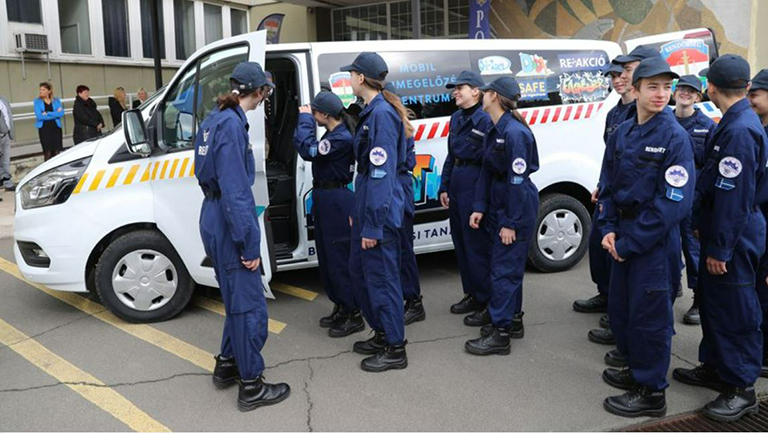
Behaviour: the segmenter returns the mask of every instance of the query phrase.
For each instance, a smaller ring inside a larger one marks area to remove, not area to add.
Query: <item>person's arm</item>
[[[599,197],[597,204],[599,211],[596,223],[603,237],[609,233],[616,233],[618,225],[618,219],[615,206],[612,198],[614,185],[613,184],[614,154],[617,143],[617,132],[609,137],[605,149],[599,179],[600,190]]]
[[[64,111],[63,106],[59,98],[55,98],[53,99],[53,103],[52,105],[55,111],[49,114],[52,119],[58,119],[63,118],[65,114]]]
[[[452,151],[452,142],[453,134],[449,133],[447,143],[447,154],[446,159],[443,166],[441,174],[441,184],[439,188],[438,195],[443,193],[447,193],[449,189],[451,176],[455,161],[455,157]],[[451,123],[453,123],[453,116],[451,119]]]
[[[366,185],[364,209],[361,234],[363,238],[377,240],[383,239],[383,228],[388,214],[395,188],[399,187],[397,176],[398,143],[405,132],[402,124],[385,111],[381,110],[370,114],[368,155],[370,168]],[[374,164],[375,160],[379,165]]]
[[[37,103],[37,101],[35,101],[34,106],[34,110],[37,120],[47,121],[48,120],[53,120],[54,118],[52,115],[45,111],[45,107],[44,103]]]
[[[692,148],[688,134],[681,134],[672,137],[666,153],[663,166],[659,169],[655,195],[651,202],[644,206],[635,219],[634,223],[620,233],[615,245],[616,252],[621,258],[626,259],[631,256],[645,253],[655,246],[669,231],[672,227],[678,224],[691,212],[695,186],[695,169]],[[685,170],[685,181],[684,185],[674,184],[675,181],[682,182],[680,173]]]
[[[526,207],[522,205],[527,201],[527,189],[523,186],[530,174],[530,166],[533,148],[535,143],[532,135],[530,136],[519,130],[513,130],[505,133],[505,141],[509,155],[506,159],[508,170],[512,170],[506,178],[506,206],[499,222],[501,227],[518,230],[523,219]]]
[[[318,154],[318,141],[316,137],[316,124],[311,114],[305,113],[300,113],[297,126],[294,135],[294,143],[297,151],[304,161],[313,161]]]
[[[73,115],[75,119],[76,123],[86,126],[97,126],[94,124],[92,124],[92,120],[87,111],[87,109],[83,103],[78,103],[76,102],[73,109]]]
[[[233,121],[222,123],[216,132],[216,140],[214,154],[217,179],[221,194],[221,200],[224,207],[223,213],[233,241],[238,249],[243,260],[250,261],[260,259],[260,230],[256,214],[256,206],[246,170],[245,160],[247,146],[239,130],[242,126]]]

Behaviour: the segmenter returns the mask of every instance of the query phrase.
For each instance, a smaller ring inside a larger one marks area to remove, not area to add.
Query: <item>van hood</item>
[[[68,149],[51,159],[38,166],[29,173],[19,182],[18,187],[22,186],[30,180],[42,173],[59,166],[69,163],[73,161],[92,156],[95,154],[96,149],[105,137],[103,136],[98,139],[87,141],[74,146]]]

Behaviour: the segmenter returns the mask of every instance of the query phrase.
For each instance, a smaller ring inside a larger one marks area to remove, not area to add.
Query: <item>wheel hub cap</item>
[[[178,276],[175,267],[169,258],[155,250],[137,250],[127,254],[119,260],[113,271],[112,280],[112,287],[119,300],[128,307],[138,311],[151,311],[163,307],[172,299],[178,286]]]
[[[546,215],[540,225],[537,234],[537,245],[541,253],[547,258],[554,261],[561,261],[569,258],[576,253],[583,240],[583,231],[581,222],[574,212],[566,209],[558,209]]]

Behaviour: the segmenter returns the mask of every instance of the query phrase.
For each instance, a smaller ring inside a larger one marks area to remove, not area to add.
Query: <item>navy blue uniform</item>
[[[205,195],[200,216],[200,232],[206,254],[212,261],[226,309],[226,316],[220,354],[225,358],[235,357],[241,379],[250,380],[258,378],[264,370],[264,363],[261,352],[268,335],[268,321],[267,308],[260,273],[243,267],[242,260],[250,261],[260,258],[260,230],[252,188],[255,178],[255,159],[248,141],[246,116],[242,109],[238,106],[224,111],[214,110],[201,125],[195,141],[195,174]]]
[[[403,123],[394,108],[379,93],[361,113],[354,141],[354,147],[358,170],[355,182],[355,201],[352,213],[353,222],[351,242],[350,271],[354,283],[356,300],[370,326],[376,331],[384,333],[387,343],[396,346],[404,344],[404,311],[402,287],[400,281],[400,238],[399,229],[402,225],[404,206],[403,190],[396,169],[405,163],[406,136]],[[366,250],[362,250],[361,238],[378,239],[377,247]]]
[[[595,206],[589,240],[589,258],[590,272],[592,280],[597,286],[598,292],[602,295],[607,296],[610,279],[611,264],[613,260],[606,250],[601,247],[602,237],[601,232],[597,223],[599,215],[599,207]],[[618,128],[620,124],[629,119],[634,117],[636,113],[636,104],[634,101],[628,104],[624,104],[620,101],[607,113],[604,135],[604,142],[607,143],[609,139]]]
[[[345,124],[341,123],[331,131],[327,131],[318,142],[316,135],[316,125],[311,113],[300,113],[298,125],[294,135],[294,142],[299,155],[306,161],[312,161],[313,187],[312,195],[313,203],[312,208],[315,232],[315,244],[318,257],[320,275],[328,297],[334,304],[342,306],[343,311],[357,311],[349,271],[350,246],[349,241],[350,228],[348,219],[354,202],[354,193],[346,186],[352,182],[355,161],[352,135]]]
[[[685,118],[676,117],[679,123],[689,134],[691,138],[697,175],[703,166],[706,159],[706,150],[715,130],[716,125],[714,121],[701,112],[698,108],[694,108],[694,114]],[[688,285],[689,288],[695,291],[697,286],[700,255],[700,246],[699,241],[693,234],[693,216],[691,212],[681,223],[680,228],[682,239],[682,246]]]
[[[413,170],[416,164],[415,142],[413,138],[407,138],[405,162],[398,167],[398,176],[403,190],[404,204],[404,213],[402,225],[399,231],[400,235],[401,257],[401,281],[404,299],[409,300],[419,299],[421,292],[417,264],[414,249],[413,229],[415,214],[415,208],[413,182]]]
[[[477,185],[473,210],[484,214],[484,219],[490,232],[491,250],[490,261],[491,295],[488,308],[494,327],[509,328],[515,313],[522,311],[523,280],[528,248],[534,231],[539,204],[538,189],[529,176],[539,169],[539,161],[536,141],[530,129],[513,117],[512,113],[506,112],[488,132],[485,138],[485,150],[482,169]],[[516,241],[509,245],[504,245],[499,235],[502,228],[516,230]]]
[[[599,202],[603,209],[598,222],[603,235],[616,233],[616,251],[625,262],[612,262],[608,305],[612,332],[615,336],[619,352],[626,355],[635,379],[639,384],[658,390],[668,387],[666,379],[671,353],[671,338],[674,332],[672,302],[679,284],[681,240],[679,230],[679,222],[689,214],[692,206],[695,186],[695,171],[691,140],[685,130],[677,123],[671,110],[665,109],[640,126],[635,118],[621,124],[608,141],[601,171],[601,194]]]
[[[464,294],[473,296],[480,305],[487,305],[491,294],[489,274],[491,241],[486,222],[482,222],[479,230],[473,229],[468,225],[475,197],[475,190],[482,166],[485,136],[493,124],[489,116],[478,104],[470,109],[455,111],[451,117],[448,144],[448,154],[442,170],[439,193],[447,192],[449,197],[449,209],[451,234],[456,253]]]
[[[762,322],[761,329],[763,336],[763,365],[768,367],[768,286],[765,279],[768,278],[768,234],[766,237],[766,249],[760,261],[757,285],[756,285],[761,306],[763,320]],[[763,214],[768,221],[768,197],[763,197],[761,194],[758,199]],[[765,126],[766,137],[768,137],[768,126]],[[766,187],[764,179],[763,186]],[[762,188],[767,192],[766,188]]]
[[[744,388],[754,384],[760,373],[763,338],[760,328],[762,317],[756,286],[757,269],[766,246],[766,223],[757,198],[758,188],[765,180],[766,152],[766,138],[764,129],[745,98],[730,107],[721,120],[712,139],[712,151],[703,169],[697,187],[697,197],[701,200],[700,215],[696,220],[700,234],[702,256],[698,291],[703,334],[699,353],[700,361],[716,368],[721,379],[729,385]],[[727,262],[727,272],[723,275],[711,275],[706,268],[706,257]]]

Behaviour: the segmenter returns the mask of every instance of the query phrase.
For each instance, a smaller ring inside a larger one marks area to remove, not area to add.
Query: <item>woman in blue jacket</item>
[[[53,97],[52,85],[47,82],[42,82],[39,88],[39,97],[34,100],[34,110],[36,118],[35,126],[38,130],[39,138],[43,149],[44,159],[46,161],[61,152],[63,148],[62,143],[62,127],[61,122],[64,115],[64,110],[60,99]]]

